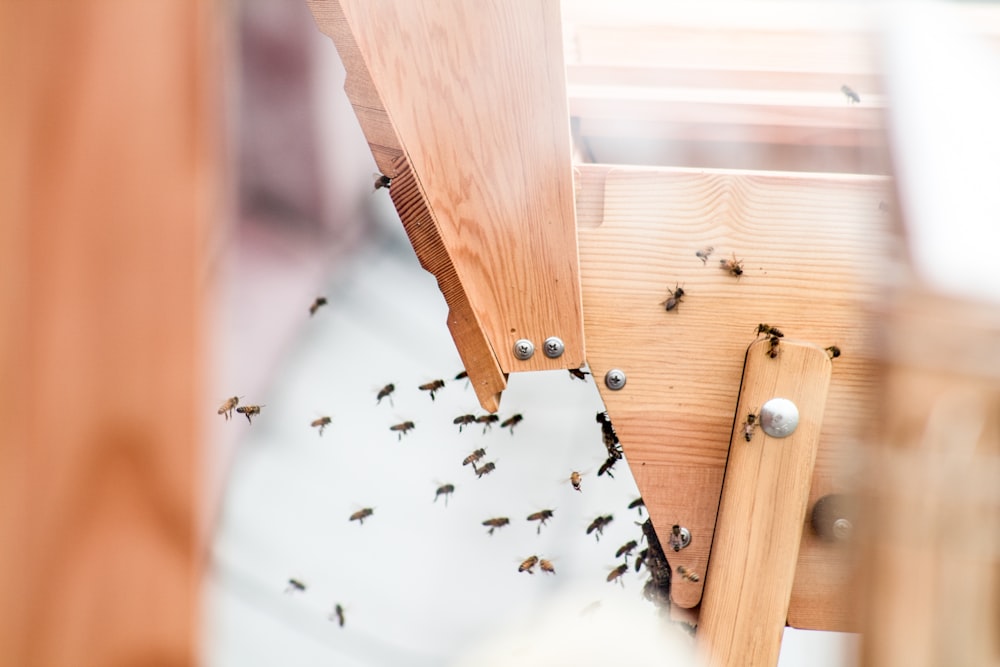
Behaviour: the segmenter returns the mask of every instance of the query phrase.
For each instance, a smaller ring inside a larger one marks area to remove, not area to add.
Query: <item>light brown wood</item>
[[[136,3],[95,0],[70,3],[0,3],[0,322],[0,598],[0,664],[26,667],[92,665],[195,665],[200,558],[197,551],[198,427],[207,403],[201,398],[201,278],[206,227],[217,216],[219,80],[218,21],[207,5],[191,0],[152,0]]]
[[[781,341],[777,358],[770,358],[771,343],[763,338],[749,347],[724,481],[700,614],[699,641],[712,666],[776,666],[787,616],[804,520],[832,369],[829,354],[819,346],[786,339]],[[784,438],[770,438],[761,426],[747,443],[741,423],[751,411],[757,415],[767,400],[777,397],[789,399],[798,407],[799,424],[792,434]]]
[[[318,24],[337,44],[353,82],[347,88],[374,153],[380,145],[404,155],[430,215],[424,217],[441,240],[431,248],[415,247],[425,266],[450,266],[447,272],[435,275],[446,294],[464,293],[472,312],[455,313],[455,318],[480,324],[499,368],[478,379],[476,367],[467,369],[476,385],[490,384],[479,396],[497,394],[503,387],[495,381],[504,372],[580,367],[585,359],[573,199],[569,121],[566,105],[559,2],[551,0],[526,5],[512,1],[474,5],[405,0],[309,0]],[[483,358],[482,334],[452,328],[464,358]],[[526,362],[514,358],[513,343],[522,337],[534,342],[536,354]],[[541,353],[544,340],[555,335],[563,341],[566,353],[554,360]],[[427,259],[426,253],[446,252],[449,262]],[[381,159],[379,167],[393,169],[389,159]]]

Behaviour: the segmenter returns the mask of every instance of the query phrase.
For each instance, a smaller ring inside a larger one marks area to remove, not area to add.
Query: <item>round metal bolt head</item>
[[[840,518],[835,520],[832,527],[832,535],[835,540],[840,541],[846,541],[850,538],[853,531],[853,526],[850,520],[845,518]]]
[[[519,339],[514,344],[513,350],[516,358],[520,360],[526,360],[532,357],[534,353],[534,345],[529,339]]]
[[[565,348],[562,340],[557,337],[553,336],[545,339],[543,346],[543,351],[548,358],[559,358],[563,353]]]
[[[608,388],[616,391],[622,389],[626,383],[626,377],[624,372],[619,369],[611,369],[606,373],[604,381]]]
[[[761,427],[766,434],[775,438],[783,438],[792,434],[797,428],[799,421],[799,413],[797,407],[791,400],[783,398],[775,398],[766,402],[762,407],[760,413]]]

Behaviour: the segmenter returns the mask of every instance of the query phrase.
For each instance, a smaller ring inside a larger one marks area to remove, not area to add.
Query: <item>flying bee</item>
[[[453,423],[459,426],[459,432],[461,432],[464,425],[467,425],[472,423],[476,423],[477,419],[475,415],[467,414],[454,418]]]
[[[637,548],[638,544],[636,540],[630,540],[630,541],[621,546],[616,552],[615,557],[620,557],[624,556],[627,562],[628,556]]]
[[[318,428],[319,430],[319,435],[321,436],[326,426],[330,424],[332,420],[329,416],[323,416],[317,419],[316,419],[311,422],[311,427]]]
[[[603,533],[604,528],[613,521],[613,515],[597,516],[589,525],[586,530],[586,534],[589,535],[594,532],[596,540],[599,541],[600,537]]]
[[[476,417],[475,421],[478,423],[484,424],[483,433],[485,434],[486,430],[491,429],[492,425],[498,421],[499,421],[499,417],[494,413],[490,413],[492,414],[487,414]]]
[[[329,618],[331,621],[336,620],[341,628],[345,626],[345,620],[344,609],[339,603],[335,605],[334,611],[330,614]]]
[[[649,552],[649,548],[645,548],[639,552],[635,560],[634,567],[636,573],[638,573],[645,561],[647,557]]]
[[[513,432],[515,426],[520,423],[523,419],[522,415],[518,413],[512,416],[501,422],[500,427],[503,428],[509,428],[512,436]]]
[[[219,415],[225,415],[225,419],[228,420],[231,418],[233,410],[235,409],[239,402],[239,396],[234,396],[229,398],[219,407],[218,412]]]
[[[495,530],[509,524],[510,522],[509,518],[505,517],[493,517],[482,522],[482,525],[489,527],[488,534],[492,535]]]
[[[414,422],[410,421],[404,421],[404,422],[390,426],[389,430],[398,432],[398,440],[401,441],[402,436],[415,427]]]
[[[606,581],[611,582],[618,580],[620,584],[624,587],[624,581],[620,578],[624,575],[628,568],[627,564],[621,564],[609,572],[607,576]]]
[[[664,306],[666,311],[674,310],[682,300],[685,294],[685,292],[683,288],[675,284],[675,289],[670,294],[666,300],[660,304]]]
[[[485,448],[479,448],[469,455],[463,460],[463,466],[467,465],[471,463],[475,467],[475,463],[485,456]]]
[[[695,572],[682,565],[681,566],[677,566],[676,571],[680,575],[682,579],[695,583],[700,580],[700,576]]]
[[[304,592],[306,589],[306,585],[298,579],[293,578],[289,578],[285,592],[287,593],[300,592]]]
[[[841,356],[841,351],[839,347],[835,345],[825,348],[825,350],[829,355],[832,360]]]
[[[445,506],[447,507],[448,503],[448,499],[450,495],[454,492],[455,488],[453,484],[445,484],[440,486],[436,489],[434,501],[436,504],[437,498],[443,495],[445,500]]]
[[[613,456],[609,456],[606,460],[600,467],[597,474],[600,476],[606,474],[613,479],[614,477],[611,471],[615,464],[620,458]]]
[[[475,463],[473,463],[473,468],[478,478],[480,478],[485,475],[493,471],[496,467],[494,462],[487,462],[481,467],[476,467]]]
[[[310,316],[314,315],[320,307],[325,305],[328,303],[326,297],[317,297],[314,302],[310,305],[309,310]]]
[[[541,527],[545,525],[548,520],[552,518],[554,514],[554,510],[546,509],[531,514],[527,516],[527,521],[539,521],[539,524],[537,528],[536,534],[540,534]]]
[[[552,574],[556,574],[555,569],[551,561],[541,558],[538,561],[538,565],[543,572]]]
[[[757,425],[759,417],[756,413],[751,411],[748,414],[743,426],[743,431],[744,437],[747,442],[751,441]]]
[[[587,377],[590,373],[587,371],[582,370],[582,368],[571,368],[567,370],[572,379],[578,379],[586,382]]]
[[[394,405],[391,396],[391,394],[395,391],[395,387],[393,383],[389,383],[382,388],[377,394],[377,406],[383,398],[389,398],[391,405]]]
[[[732,275],[738,278],[743,275],[743,261],[736,258],[735,253],[732,253],[732,258],[720,260],[720,268],[727,271]]]
[[[707,260],[714,251],[714,247],[709,246],[700,250],[695,253],[698,258],[706,265]]]
[[[262,407],[266,406],[262,404],[260,405],[249,405],[237,407],[235,412],[245,415],[250,423],[252,423],[252,416],[259,415]]]
[[[756,332],[757,336],[764,334],[770,336],[781,338],[785,335],[775,327],[771,327],[770,325],[761,323],[757,325]]]
[[[349,521],[358,521],[359,525],[363,525],[364,520],[372,515],[373,515],[373,508],[364,508],[357,511],[350,515]]]
[[[373,192],[381,188],[390,189],[391,181],[390,177],[380,173],[373,173],[374,185]]]
[[[418,389],[429,392],[432,402],[435,398],[435,392],[439,390],[445,386],[445,382],[440,379],[427,383],[419,386]]]
[[[847,97],[848,101],[852,104],[860,102],[860,96],[851,88],[845,84],[841,86],[841,92]]]
[[[526,571],[530,574],[534,574],[533,569],[540,559],[535,555],[534,555],[522,561],[518,568],[518,572],[524,572]]]
[[[769,345],[768,356],[772,359],[776,358],[780,352],[779,348],[780,340],[779,336],[772,335],[769,339]]]
[[[637,509],[640,517],[642,517],[643,513],[642,507],[643,509],[645,507],[643,498],[639,497],[634,500],[628,505],[628,509]]]
[[[569,480],[574,489],[579,492],[581,489],[582,475],[577,471],[573,471],[570,476]]]

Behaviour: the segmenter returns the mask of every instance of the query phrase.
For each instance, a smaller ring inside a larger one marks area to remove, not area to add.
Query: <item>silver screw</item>
[[[846,541],[850,538],[853,531],[853,526],[850,520],[845,518],[840,518],[833,521],[832,534],[835,539],[839,541]]]
[[[604,380],[606,385],[609,389],[617,391],[623,388],[626,383],[626,374],[621,370],[616,368],[608,371],[605,376]]]
[[[558,358],[564,353],[564,343],[560,338],[553,336],[545,339],[543,346],[543,350],[546,356],[550,358]]]
[[[760,412],[761,427],[767,435],[776,438],[784,438],[795,432],[799,422],[799,413],[797,407],[791,400],[783,398],[773,398],[763,405]]]
[[[676,552],[688,546],[691,541],[691,535],[689,530],[685,527],[677,525],[674,525],[668,538],[669,545]]]
[[[529,339],[519,339],[514,344],[513,350],[516,358],[520,360],[526,360],[531,358],[534,353],[534,345]]]

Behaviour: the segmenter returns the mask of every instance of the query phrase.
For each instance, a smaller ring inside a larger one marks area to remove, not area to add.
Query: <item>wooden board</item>
[[[788,337],[825,346],[838,344],[844,355],[835,361],[809,504],[828,492],[851,490],[852,447],[872,416],[872,322],[866,309],[875,299],[880,275],[891,271],[889,217],[878,205],[886,199],[884,179],[873,177],[671,169],[650,169],[578,165],[579,237],[588,359],[658,533],[664,536],[675,522],[692,530],[692,545],[671,558],[671,563],[705,573],[746,351],[760,322],[779,326]],[[829,630],[850,628],[849,592],[834,586],[839,580],[837,550],[804,538],[788,620],[797,627]],[[674,601],[682,607],[694,607],[702,597],[700,584],[675,588]],[[609,391],[601,380],[610,367],[624,369],[628,379],[623,391]],[[745,270],[739,280],[720,268],[719,261],[735,252]],[[687,294],[675,310],[667,313],[661,303],[678,283]],[[705,265],[694,253],[708,245],[715,249]]]

